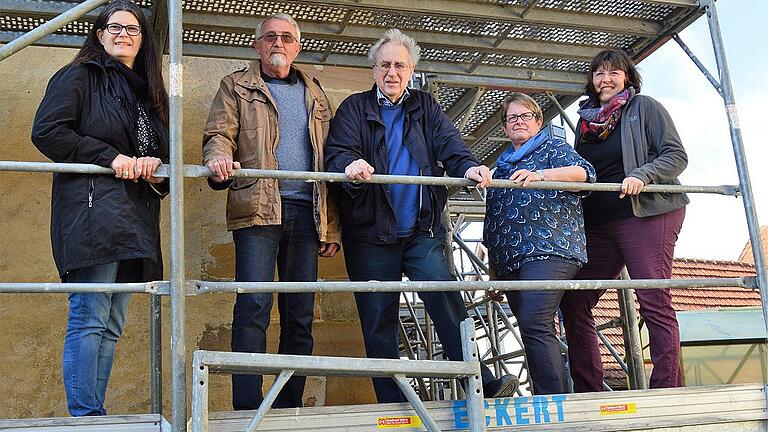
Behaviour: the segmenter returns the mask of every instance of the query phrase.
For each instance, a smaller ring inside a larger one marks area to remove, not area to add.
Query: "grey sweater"
[[[313,154],[309,135],[308,116],[305,99],[305,86],[302,80],[298,79],[296,83],[292,84],[275,80],[266,82],[270,92],[275,101],[279,119],[279,140],[275,152],[279,170],[300,171],[313,171]],[[300,180],[279,180],[278,185],[280,196],[283,198],[312,203],[312,183]]]
[[[636,95],[629,100],[621,119],[623,164],[625,175],[635,177],[647,184],[680,184],[678,177],[685,169],[688,161],[686,152],[669,114],[661,103],[650,97],[643,95]],[[688,195],[677,193],[642,193],[630,197],[634,215],[638,217],[648,217],[666,213],[683,207],[689,203]]]

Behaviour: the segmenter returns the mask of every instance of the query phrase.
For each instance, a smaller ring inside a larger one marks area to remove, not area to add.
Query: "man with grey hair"
[[[323,171],[323,150],[332,114],[330,103],[318,82],[291,65],[301,49],[299,27],[288,14],[275,14],[265,19],[258,27],[253,45],[261,57],[246,68],[224,77],[213,101],[204,132],[203,145],[204,164],[214,173],[208,182],[213,189],[228,189],[226,216],[228,229],[234,234],[237,281],[273,281],[276,265],[280,281],[317,281],[317,256],[330,257],[339,249],[340,233],[335,207],[328,199],[324,183],[232,177],[237,168],[301,171]],[[272,293],[237,294],[233,313],[232,351],[264,353],[273,299]],[[313,349],[312,327],[314,308],[314,293],[281,294],[277,295],[280,318],[279,353],[310,355]],[[257,409],[263,400],[261,375],[232,375],[233,409]],[[288,381],[274,402],[273,407],[301,407],[305,377],[294,376]]]
[[[414,40],[394,28],[386,32],[369,51],[375,83],[371,90],[350,96],[342,102],[332,123],[325,154],[327,171],[345,172],[351,180],[369,180],[372,173],[441,177],[446,175],[474,179],[480,188],[488,186],[492,180],[488,168],[479,164],[463,141],[459,132],[429,93],[407,88],[420,54],[420,49]],[[410,280],[455,280],[450,271],[444,246],[447,233],[440,220],[448,198],[446,187],[395,184],[343,183],[333,189],[341,208],[342,234],[347,272],[351,281],[400,281],[404,273]],[[399,293],[359,293],[355,294],[368,357],[398,358],[398,319]],[[447,357],[453,360],[463,360],[459,324],[469,316],[459,292],[446,292],[423,292],[419,294],[433,321]],[[517,385],[517,378],[510,375],[496,379],[488,368],[483,365],[482,375],[486,397],[511,396]],[[378,401],[382,403],[406,401],[403,395],[392,379],[374,378],[374,386]]]

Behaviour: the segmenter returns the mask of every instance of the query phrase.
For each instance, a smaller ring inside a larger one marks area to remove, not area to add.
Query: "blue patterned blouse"
[[[581,198],[585,193],[556,190],[489,188],[486,200],[487,206],[484,225],[483,243],[489,248],[489,263],[495,274],[507,274],[518,269],[527,262],[555,257],[571,261],[585,263],[587,259]],[[595,182],[596,174],[591,164],[579,156],[571,146],[559,139],[545,139],[538,147],[531,149],[522,158],[515,162],[498,165],[494,178],[507,179],[516,171],[522,169],[534,170],[572,166],[580,166],[586,170],[588,182]]]

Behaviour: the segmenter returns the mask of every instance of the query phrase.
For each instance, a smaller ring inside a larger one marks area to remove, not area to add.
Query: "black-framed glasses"
[[[268,43],[274,44],[279,37],[284,44],[291,44],[298,41],[296,37],[289,33],[285,33],[279,34],[271,32],[260,36],[257,40],[263,40]]]
[[[137,36],[141,34],[141,27],[136,25],[123,25],[116,23],[110,23],[106,25],[106,30],[111,34],[115,35],[119,35],[124,28],[129,36]]]
[[[524,121],[529,121],[537,117],[537,115],[533,112],[528,112],[518,114],[514,114],[506,116],[504,120],[505,120],[506,123],[515,123],[518,119],[522,119]]]

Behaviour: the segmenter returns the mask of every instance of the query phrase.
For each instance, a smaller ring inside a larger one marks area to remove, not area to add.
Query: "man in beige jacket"
[[[265,19],[257,28],[253,45],[261,57],[246,68],[224,77],[212,104],[204,132],[203,145],[204,164],[215,174],[208,181],[213,189],[228,189],[227,224],[235,241],[236,281],[273,281],[276,264],[280,281],[317,281],[317,256],[331,257],[339,250],[340,234],[337,212],[328,199],[325,183],[285,180],[232,177],[235,170],[241,168],[298,171],[323,171],[323,150],[332,113],[329,101],[316,79],[311,78],[291,65],[301,49],[299,25],[287,14],[275,14]],[[270,293],[238,294],[233,313],[232,350],[238,352],[265,352],[267,331],[273,299]],[[278,353],[310,355],[313,348],[312,328],[314,301],[314,293],[278,294],[281,327]],[[254,375],[233,375],[233,409],[256,409],[262,401],[262,377]],[[290,379],[274,402],[273,407],[301,407],[305,378],[295,376]]]

